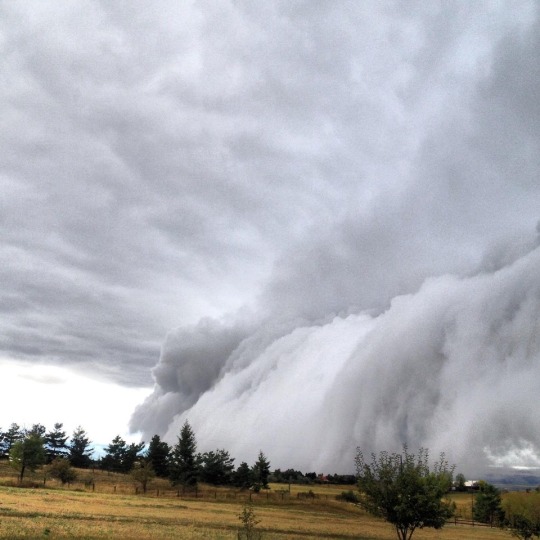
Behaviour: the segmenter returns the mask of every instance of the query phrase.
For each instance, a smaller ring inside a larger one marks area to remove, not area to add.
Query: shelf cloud
[[[106,3],[92,0],[81,2],[4,3],[0,8],[0,46],[6,83],[0,90],[3,129],[0,134],[0,354],[6,362],[54,365],[116,385],[154,390],[132,415],[131,428],[148,438],[156,432],[173,442],[184,419],[193,423],[202,449],[225,447],[249,462],[262,447],[275,465],[350,470],[356,444],[369,449],[424,444],[472,468],[483,464],[538,463],[537,424],[529,411],[538,361],[538,225],[540,217],[540,25],[538,1],[527,0],[491,5],[381,2],[218,2]]]

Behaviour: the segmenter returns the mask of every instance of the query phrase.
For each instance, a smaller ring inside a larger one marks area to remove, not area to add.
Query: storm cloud
[[[0,50],[2,54],[0,191],[0,350],[4,358],[69,366],[89,375],[132,386],[155,385],[151,396],[133,413],[132,428],[148,436],[158,433],[173,441],[184,418],[193,423],[203,449],[225,446],[249,461],[262,446],[277,466],[348,468],[356,443],[374,447],[425,444],[450,452],[473,467],[486,460],[502,463],[510,455],[538,455],[537,426],[526,403],[534,398],[529,381],[538,379],[538,234],[540,199],[540,56],[538,3],[530,0],[499,4],[364,2],[286,2],[108,3],[92,2],[3,4],[0,8]],[[464,455],[465,439],[475,451]]]

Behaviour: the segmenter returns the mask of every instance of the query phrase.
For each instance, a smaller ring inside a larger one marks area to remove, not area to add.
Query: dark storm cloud
[[[378,2],[278,2],[116,3],[88,2],[3,4],[0,10],[0,50],[2,58],[0,157],[0,308],[2,357],[67,364],[125,384],[150,384],[152,365],[155,391],[134,415],[133,426],[148,433],[173,433],[180,419],[216,398],[225,408],[245,391],[272,404],[274,385],[265,385],[263,364],[273,365],[276,351],[290,360],[292,372],[277,360],[276,373],[284,369],[293,387],[303,389],[302,368],[311,369],[322,380],[331,381],[346,364],[354,348],[369,323],[352,324],[348,317],[373,318],[369,324],[385,326],[383,315],[398,295],[424,291],[415,302],[431,303],[429,280],[453,273],[457,281],[506,268],[534,251],[540,204],[539,171],[538,28],[537,3],[525,1],[502,5]],[[316,346],[325,335],[346,343],[317,357]],[[295,361],[293,351],[319,359],[318,369]],[[306,418],[319,408],[300,395]],[[421,353],[444,365],[435,352],[438,342]]]

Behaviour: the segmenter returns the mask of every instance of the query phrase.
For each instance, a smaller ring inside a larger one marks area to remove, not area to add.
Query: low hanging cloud
[[[367,451],[424,445],[434,452],[444,451],[462,470],[472,473],[489,465],[540,466],[540,424],[532,410],[539,373],[540,252],[535,234],[540,198],[538,179],[540,131],[538,100],[532,99],[540,65],[537,18],[530,27],[496,38],[457,23],[426,39],[439,49],[437,59],[420,46],[411,60],[413,74],[398,102],[412,123],[421,124],[422,138],[407,142],[389,161],[393,172],[368,158],[358,182],[358,195],[329,221],[322,217],[309,225],[309,235],[284,248],[265,287],[252,305],[250,325],[233,319],[206,325],[205,345],[194,354],[200,328],[180,329],[169,334],[154,372],[156,386],[152,396],[133,413],[132,426],[149,436],[156,430],[172,443],[187,418],[195,429],[201,448],[226,447],[240,460],[250,461],[262,447],[276,466],[351,471],[355,446]],[[472,61],[453,55],[468,39],[477,40],[479,55]],[[432,99],[433,109],[421,107],[419,95]],[[187,373],[188,391],[182,390],[182,373]],[[235,337],[220,349],[224,335]],[[196,393],[190,381],[196,372]],[[433,17],[434,28],[444,19]],[[430,83],[441,91],[430,93]],[[377,183],[369,178],[378,173]]]
[[[428,279],[416,293],[395,297],[387,310],[376,316],[362,313],[339,317],[316,325],[299,326],[266,343],[245,341],[229,358],[217,382],[203,376],[209,387],[201,392],[198,400],[176,415],[174,409],[161,409],[159,396],[141,407],[147,419],[168,416],[169,422],[164,438],[174,441],[186,419],[193,425],[202,448],[224,446],[241,459],[252,460],[257,447],[263,448],[277,466],[310,467],[319,470],[350,470],[355,446],[371,452],[382,448],[398,450],[402,444],[425,445],[435,452],[443,451],[464,470],[472,473],[491,463],[540,467],[540,421],[533,407],[540,373],[540,247],[498,271],[464,278],[447,275]],[[514,451],[529,447],[536,449],[525,460],[508,458]],[[197,358],[182,357],[191,369],[199,369]],[[160,387],[164,405],[170,397],[166,388]],[[216,345],[220,339],[220,332],[207,336]],[[149,435],[155,424],[150,421],[147,426]],[[261,336],[267,333],[263,327],[258,332]]]

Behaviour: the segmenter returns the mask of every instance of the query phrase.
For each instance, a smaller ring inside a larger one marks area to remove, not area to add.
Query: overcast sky
[[[340,392],[330,382],[375,360],[353,352],[370,336],[392,333],[394,316],[405,329],[422,312],[425,321],[436,298],[440,310],[433,332],[449,333],[463,313],[480,313],[486,296],[498,297],[496,272],[506,272],[505,300],[510,307],[519,291],[517,263],[534,270],[540,214],[540,27],[538,2],[271,1],[123,2],[38,0],[0,3],[0,363],[13,392],[31,394],[44,419],[91,426],[96,400],[125,405],[93,439],[126,432],[130,414],[146,394],[152,394],[131,420],[132,429],[173,439],[180,422],[189,417],[201,434],[201,446],[235,444],[215,436],[216,426],[242,414],[232,406],[247,376],[259,403],[281,403],[295,388],[300,401],[273,419],[272,429],[289,426],[284,444],[274,448],[270,434],[248,435],[231,430],[245,442],[233,449],[245,460],[264,443],[282,467],[294,446],[300,415],[312,428],[305,440],[321,438],[328,424],[312,422],[322,409],[329,415]],[[345,469],[349,453],[366,436],[366,417],[347,418],[322,457],[291,458],[297,466],[328,466],[335,457]],[[389,445],[405,438],[451,444],[415,420],[376,440]],[[498,457],[526,449],[537,460],[537,443],[528,424],[522,433],[504,433],[505,446]],[[86,399],[70,400],[70,415],[47,397],[74,383],[87,389]],[[527,320],[511,336],[537,335],[539,297],[532,294]],[[0,427],[32,414],[9,406],[12,394],[0,396]],[[430,366],[442,355],[449,364],[460,361],[439,342],[420,354]],[[326,346],[325,331],[332,337],[325,354],[310,363],[300,360]],[[401,295],[411,295],[410,311],[392,310]],[[540,365],[537,340],[522,361]],[[494,455],[494,441],[477,443],[483,459]],[[386,351],[393,364],[407,370],[407,359]],[[467,340],[458,331],[451,350],[459,350]],[[307,400],[315,388],[326,398],[315,404]],[[383,373],[371,385],[388,391]],[[319,378],[306,385],[303,377],[320,369]],[[479,275],[487,280],[473,302]],[[490,343],[490,328],[478,343]],[[403,349],[403,341],[395,340],[392,351]],[[374,423],[392,421],[386,412]],[[462,305],[464,290],[472,299]],[[456,312],[451,324],[444,316]]]

